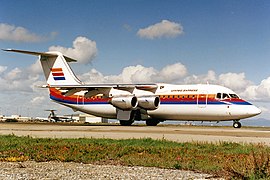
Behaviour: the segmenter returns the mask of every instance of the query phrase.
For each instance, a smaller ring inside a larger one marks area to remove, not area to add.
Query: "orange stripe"
[[[53,72],[57,72],[62,71],[62,68],[51,68],[52,73]]]

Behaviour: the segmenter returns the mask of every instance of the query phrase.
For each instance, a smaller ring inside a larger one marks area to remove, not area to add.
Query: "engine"
[[[110,102],[112,105],[122,110],[131,110],[136,108],[138,104],[138,101],[136,97],[134,96],[120,96],[118,97],[113,97]]]
[[[158,96],[140,96],[142,97],[138,97],[138,106],[144,109],[149,110],[154,110],[158,108],[160,103],[160,100]]]

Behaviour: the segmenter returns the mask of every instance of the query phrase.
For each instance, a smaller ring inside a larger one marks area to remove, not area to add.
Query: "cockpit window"
[[[227,94],[225,93],[224,93],[223,92],[222,99],[226,99],[231,97]]]
[[[234,94],[221,93],[217,93],[216,96],[217,99],[225,99],[232,98],[239,99],[238,95]]]
[[[239,99],[239,97],[235,94],[230,94],[230,97],[233,98]]]

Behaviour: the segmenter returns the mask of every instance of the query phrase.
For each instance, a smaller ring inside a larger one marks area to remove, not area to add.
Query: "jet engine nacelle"
[[[160,100],[158,96],[140,96],[142,97],[138,97],[138,106],[147,110],[154,110],[158,108],[160,103]]]
[[[136,108],[138,104],[138,101],[136,97],[134,96],[121,96],[117,97],[114,97],[112,98],[110,103],[114,106],[122,110],[131,110]]]

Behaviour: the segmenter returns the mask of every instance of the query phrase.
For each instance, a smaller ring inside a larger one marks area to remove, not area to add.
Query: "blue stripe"
[[[55,81],[56,80],[65,80],[65,79],[64,75],[63,77],[53,77]]]
[[[226,104],[226,103],[218,101],[211,101],[207,102],[207,104],[216,105],[222,105]]]
[[[244,101],[242,102],[230,102],[231,104],[240,105],[253,105],[251,103]]]

